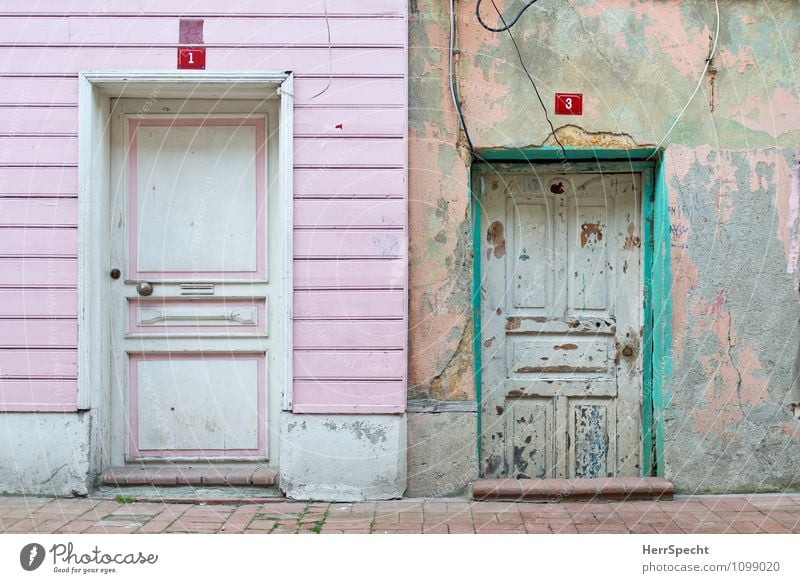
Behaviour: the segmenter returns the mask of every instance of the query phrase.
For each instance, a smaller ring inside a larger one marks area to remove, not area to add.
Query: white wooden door
[[[156,100],[117,100],[112,103],[112,193],[109,286],[113,378],[110,463],[115,465],[134,460],[264,460],[268,458],[269,382],[275,361],[272,316],[281,309],[271,265],[281,252],[270,232],[268,170],[270,119],[277,112],[271,103]]]
[[[482,397],[482,474],[486,477],[545,478],[640,476],[641,436],[643,300],[641,230],[640,175],[630,174],[550,174],[546,166],[532,170],[487,172],[481,176],[482,224],[485,234],[481,257]]]

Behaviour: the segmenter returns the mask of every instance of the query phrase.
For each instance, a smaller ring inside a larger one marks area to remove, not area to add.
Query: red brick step
[[[472,487],[472,496],[474,500],[491,500],[549,502],[601,500],[672,500],[674,493],[674,485],[664,478],[652,477],[643,478],[630,477],[622,478],[542,479],[487,479],[477,480]]]
[[[261,466],[181,466],[177,465],[159,466],[138,466],[112,467],[102,472],[100,480],[103,485],[120,487],[125,486],[155,486],[159,487],[184,486],[236,486],[269,487],[277,484],[277,475],[274,470]]]

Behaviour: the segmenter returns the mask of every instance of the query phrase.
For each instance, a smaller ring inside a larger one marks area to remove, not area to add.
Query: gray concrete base
[[[408,496],[427,497],[460,496],[468,494],[468,485],[478,478],[477,453],[477,412],[441,412],[439,413],[413,413],[408,415],[409,454],[408,459]]]
[[[58,496],[87,496],[90,479],[89,414],[73,413],[0,413],[0,493]]]
[[[346,501],[391,499],[403,497],[406,486],[406,415],[347,415],[283,413],[281,417],[281,435],[279,481],[281,490],[290,498],[305,500]]]

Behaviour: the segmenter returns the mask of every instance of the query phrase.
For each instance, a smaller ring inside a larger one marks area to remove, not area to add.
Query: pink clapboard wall
[[[175,70],[180,18],[202,19],[207,70],[291,70],[295,73],[294,314],[294,412],[389,413],[405,411],[407,302],[407,35],[407,0],[191,0],[106,0],[99,2],[60,0],[6,0],[0,3],[0,411],[73,411],[77,403],[77,344],[78,70]]]

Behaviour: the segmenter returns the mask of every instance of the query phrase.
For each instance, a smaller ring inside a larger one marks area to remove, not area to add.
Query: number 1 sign
[[[574,93],[555,93],[555,113],[561,115],[582,115],[582,102],[583,98],[582,94]]]
[[[178,47],[178,69],[205,69],[205,47]]]

